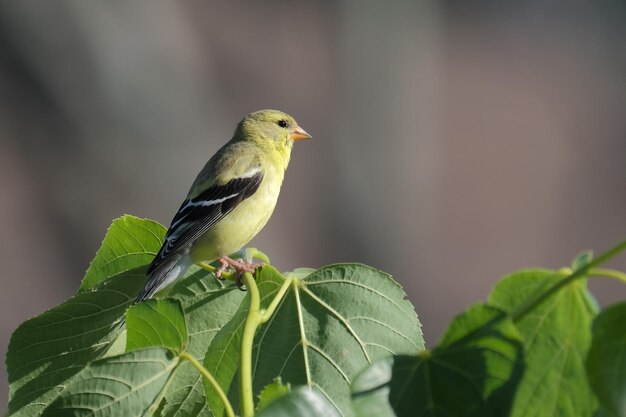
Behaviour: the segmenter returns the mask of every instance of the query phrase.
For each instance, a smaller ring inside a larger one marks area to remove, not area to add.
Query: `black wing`
[[[194,198],[185,200],[172,221],[161,248],[147,270],[147,274],[151,273],[170,255],[176,252],[198,238],[230,212],[240,203],[254,194],[258,189],[263,178],[263,174],[260,170],[252,176],[236,178],[221,186],[213,186]]]

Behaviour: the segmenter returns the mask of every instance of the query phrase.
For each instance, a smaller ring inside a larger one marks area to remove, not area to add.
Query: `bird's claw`
[[[235,270],[237,278],[236,279],[236,285],[240,290],[244,290],[245,285],[242,280],[243,274],[247,272],[254,273],[256,268],[262,265],[262,263],[251,261],[247,261],[243,259],[233,259],[227,256],[223,256],[223,257],[219,259],[220,265],[219,269],[215,272],[215,276],[219,279],[223,279],[222,274],[227,268],[231,267]]]
[[[222,273],[230,266],[228,262],[225,259],[221,258],[220,260],[219,258],[220,266],[215,273],[215,277],[220,280],[223,280],[226,279],[222,277]]]
[[[247,291],[247,289],[245,287],[245,285],[242,279],[243,278],[243,274],[239,274],[238,272],[236,280],[236,284],[237,288],[241,291]]]

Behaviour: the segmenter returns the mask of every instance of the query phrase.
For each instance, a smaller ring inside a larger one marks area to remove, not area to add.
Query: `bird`
[[[310,135],[287,113],[278,110],[264,109],[247,114],[237,125],[232,138],[211,157],[197,176],[183,202],[171,222],[160,249],[146,271],[147,280],[143,289],[136,298],[137,303],[149,298],[181,277],[191,265],[206,262],[219,261],[221,266],[215,273],[218,278],[226,268],[233,267],[239,276],[246,271],[252,272],[257,264],[239,259],[233,259],[228,256],[238,251],[254,238],[265,225],[274,211],[295,140],[311,139]]]

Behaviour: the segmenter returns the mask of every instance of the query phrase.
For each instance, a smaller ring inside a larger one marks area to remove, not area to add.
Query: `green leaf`
[[[273,382],[264,387],[258,396],[259,401],[258,404],[257,409],[263,409],[272,402],[281,397],[287,394],[292,390],[290,384],[283,384],[281,377],[276,377]]]
[[[151,348],[126,353],[122,355],[103,359],[92,362],[73,378],[69,385],[62,391],[61,395],[44,410],[42,417],[71,416],[97,417],[114,416],[137,417],[152,414],[157,406],[167,383],[178,363],[178,358],[169,351],[161,348]]]
[[[299,267],[301,268],[296,268],[290,272],[287,272],[282,275],[286,275],[290,273],[301,279],[302,279],[306,277],[312,273],[316,270],[312,268],[303,267]]]
[[[189,341],[185,350],[192,355],[202,361],[210,343],[219,330],[229,322],[239,307],[246,293],[238,289],[234,283],[220,283],[212,275],[194,265],[190,270],[190,274],[179,282],[169,291],[168,296],[177,300],[182,304],[186,318]],[[176,417],[203,416],[207,417],[211,415],[207,405],[202,378],[197,370],[187,361],[183,361],[178,367],[164,396],[166,403],[158,415],[162,417]]]
[[[518,328],[524,339],[526,368],[515,399],[512,417],[541,417],[566,416],[571,417],[591,415],[597,407],[596,401],[587,381],[584,361],[591,342],[591,324],[596,312],[595,305],[589,294],[584,280],[578,280],[562,289],[516,323]],[[509,312],[536,291],[543,291],[563,278],[549,270],[534,269],[517,272],[505,278],[498,283],[489,298],[488,303]]]
[[[462,417],[496,417],[508,415],[516,388],[523,369],[522,344],[520,336],[509,317],[497,309],[479,304],[471,308],[452,322],[439,346],[431,352],[423,352],[417,356],[396,356],[379,360],[360,373],[353,383],[352,390],[353,407],[359,417],[431,416]]]
[[[608,412],[604,409],[603,408],[599,408],[593,415],[593,417],[614,417],[615,415]]]
[[[317,390],[306,387],[299,387],[288,394],[271,403],[267,407],[255,414],[255,417],[340,417],[342,416],[328,399]]]
[[[118,324],[127,306],[133,302],[135,295],[143,285],[144,277],[143,272],[129,271],[114,278],[97,287],[95,291],[83,292],[42,314],[21,324],[11,337],[6,360],[9,379],[9,416],[35,416],[61,391],[68,380],[82,369],[87,363],[104,355],[121,330]]]
[[[607,308],[596,317],[593,324],[593,338],[591,347],[588,354],[586,365],[589,381],[603,408],[616,416],[626,416],[626,362],[624,358],[626,354],[626,307],[626,303],[622,302]]]
[[[576,271],[577,270],[582,268],[586,266],[592,261],[593,257],[593,251],[588,250],[580,253],[576,256],[572,262],[572,270]]]
[[[102,243],[90,265],[80,285],[79,292],[83,292],[120,273],[147,266],[151,262],[161,246],[166,230],[163,226],[153,220],[142,219],[129,215],[125,215],[113,221]]]
[[[404,401],[404,394],[408,397],[419,388],[414,386],[415,370],[421,365],[422,361],[421,357],[400,355],[377,360],[358,374],[352,384],[352,405],[357,417],[396,417],[397,415],[390,403],[391,390],[398,391],[398,381],[404,381],[407,391],[395,395]],[[431,352],[424,351],[420,355],[427,358]],[[411,402],[416,412],[418,407],[414,404],[415,397]],[[397,408],[399,404],[393,404]]]
[[[424,347],[419,321],[413,308],[399,285],[383,272],[360,264],[340,264],[323,268],[308,275],[291,286],[271,319],[261,328],[256,337],[253,355],[253,379],[256,395],[278,375],[287,383],[317,387],[345,416],[350,415],[349,385],[355,374],[376,359],[394,354],[415,353]],[[215,376],[235,404],[238,399],[232,383],[239,365],[241,333],[248,306],[247,299],[230,322],[218,334],[207,352],[204,364]],[[271,267],[264,267],[257,272],[256,278],[263,309],[269,305],[285,278]],[[210,409],[218,416],[223,415],[223,408],[215,398],[211,387],[206,386]]]
[[[405,354],[416,353],[424,348],[421,327],[414,310],[401,287],[387,274],[373,268],[359,264],[339,264],[326,267],[312,273],[296,283],[286,295],[273,317],[259,332],[256,339],[254,383],[256,392],[278,375],[293,385],[307,385],[316,387],[346,416],[350,411],[350,384],[353,377],[366,366],[376,359],[394,354]],[[277,290],[276,283],[266,283],[267,289]]]
[[[126,312],[127,338],[127,351],[150,347],[162,347],[170,349],[177,353],[181,353],[186,347],[188,339],[184,313],[180,301],[172,299],[165,299],[161,300],[149,299],[131,307]]]

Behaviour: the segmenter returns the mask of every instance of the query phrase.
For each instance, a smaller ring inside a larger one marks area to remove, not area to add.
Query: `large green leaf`
[[[593,324],[593,338],[591,347],[589,351],[586,365],[590,383],[599,399],[602,406],[616,416],[626,416],[626,316],[626,303],[622,302],[606,309],[597,316]]]
[[[568,285],[521,319],[516,324],[524,339],[526,368],[515,399],[512,417],[562,417],[590,416],[596,408],[596,401],[587,380],[584,361],[591,342],[591,324],[596,312],[595,304],[586,287],[586,281],[579,280]],[[501,280],[494,289],[489,298],[488,303],[510,312],[538,290],[543,290],[563,278],[552,271],[535,269],[515,273]]]
[[[119,356],[110,357],[92,362],[73,378],[69,385],[62,391],[61,395],[44,410],[42,417],[62,417],[66,416],[83,417],[103,417],[112,416],[139,417],[153,413],[178,362],[178,358],[164,348],[150,348],[129,352]]]
[[[233,283],[220,283],[210,274],[194,266],[191,268],[190,275],[182,280],[168,293],[168,297],[174,298],[182,304],[185,314],[189,340],[185,350],[202,361],[210,343],[219,330],[232,318],[244,298],[245,292],[240,291]],[[179,365],[165,394],[165,404],[158,414],[163,417],[188,417],[203,416],[207,417],[211,415],[207,406],[203,384],[203,380],[198,371],[185,360]]]
[[[312,273],[297,282],[287,294],[273,318],[259,332],[256,343],[254,367],[254,384],[256,393],[277,375],[294,386],[304,384],[318,388],[338,409],[344,416],[351,412],[349,397],[351,380],[362,369],[376,359],[394,354],[414,354],[424,348],[421,327],[414,309],[403,290],[389,275],[378,270],[361,264],[338,264],[326,267]]]
[[[127,351],[150,347],[162,347],[170,349],[178,353],[182,352],[186,347],[188,340],[185,318],[182,305],[178,300],[168,299],[161,300],[149,299],[131,307],[126,312],[127,340]]]
[[[122,326],[112,324],[119,321],[145,282],[145,264],[151,260],[150,250],[158,250],[160,236],[166,229],[154,222],[125,216],[114,222],[87,275],[91,284],[108,278],[118,267],[122,272],[131,265],[138,265],[135,269],[124,272],[102,284],[85,290],[63,304],[25,323],[14,333],[7,357],[10,387],[10,414],[18,416],[36,416],[67,385],[69,380],[91,361],[123,351],[126,340]],[[185,277],[168,294],[181,303],[187,317],[188,341],[186,350],[201,360],[214,335],[231,318],[245,295],[233,285],[218,283],[212,275],[194,266]],[[166,403],[159,411],[164,416],[208,416],[202,380],[197,371],[187,361],[179,366],[165,395]],[[132,242],[140,242],[143,248],[135,247],[136,251],[119,249],[132,247]],[[140,345],[131,333],[131,347]]]
[[[9,379],[9,416],[35,416],[63,389],[69,379],[81,370],[87,363],[102,356],[122,329],[117,324],[122,317],[127,306],[133,302],[135,295],[143,285],[144,277],[142,272],[128,271],[100,285],[93,291],[80,293],[58,306],[21,324],[11,337],[6,360]]]
[[[452,322],[441,343],[431,352],[423,352],[417,356],[396,356],[377,361],[360,374],[353,383],[353,406],[359,417],[431,416],[452,417],[494,417],[507,416],[523,369],[522,344],[520,335],[508,316],[496,308],[480,305],[470,309]]]
[[[155,222],[125,215],[112,223],[102,244],[83,279],[78,295],[43,314],[22,324],[13,334],[7,356],[7,368],[9,375],[9,414],[14,415],[34,415],[57,395],[71,377],[89,362],[118,349],[124,333],[111,348],[111,344],[123,328],[118,325],[112,325],[121,319],[127,306],[131,304],[145,281],[144,270],[160,246],[165,230],[162,226]]]
[[[125,215],[113,221],[102,243],[84,276],[79,291],[85,291],[110,278],[122,272],[144,267],[150,263],[160,248],[166,231],[164,227],[155,221],[139,218],[129,215]]]
[[[341,417],[341,415],[330,401],[317,390],[306,387],[299,387],[288,394],[278,399],[270,404],[262,410],[255,414],[256,417]]]
[[[315,387],[326,396],[343,415],[350,415],[349,385],[355,374],[376,359],[394,354],[416,353],[424,347],[419,321],[414,310],[400,286],[388,275],[373,268],[358,264],[340,264],[323,268],[295,281],[286,294],[272,318],[261,328],[256,337],[253,358],[253,376],[254,390],[257,394],[278,375],[285,383]],[[214,373],[235,404],[239,401],[232,383],[238,368],[241,333],[248,306],[246,300],[230,322],[221,330],[209,348],[205,360],[205,366]],[[269,305],[285,278],[271,267],[264,267],[256,274],[263,309]],[[207,399],[216,416],[222,416],[222,406],[214,398],[211,387],[207,386]]]

